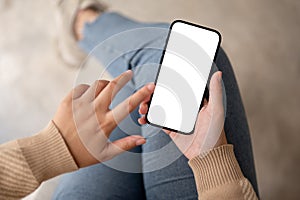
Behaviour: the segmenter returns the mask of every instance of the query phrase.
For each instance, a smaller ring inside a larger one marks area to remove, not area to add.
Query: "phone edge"
[[[219,39],[218,43],[214,57],[213,62],[215,63],[217,55],[219,51],[221,42],[222,41],[222,37],[219,31],[211,28],[202,26],[191,22],[186,21],[179,19],[175,19],[170,25],[168,33],[164,47],[160,61],[158,70],[154,83],[156,85],[159,73],[160,73],[161,67],[162,62],[164,58],[166,49],[168,44],[170,35],[174,24],[179,22],[182,23],[183,23],[200,28],[211,31],[217,34]],[[152,123],[148,120],[148,110],[146,114],[145,115],[146,123],[152,126],[168,130],[173,132],[180,133],[186,135],[190,135],[194,133],[196,122],[194,125],[193,129],[189,132],[184,132],[166,127],[162,126]],[[203,100],[205,93],[204,91],[201,103],[199,107],[198,113],[199,113],[203,105]],[[153,93],[150,98],[148,105],[148,108],[149,110],[150,106],[154,92]],[[198,116],[198,115],[197,115],[196,120],[197,122]],[[206,86],[207,88],[207,84],[206,82]],[[212,71],[212,66],[211,69]]]

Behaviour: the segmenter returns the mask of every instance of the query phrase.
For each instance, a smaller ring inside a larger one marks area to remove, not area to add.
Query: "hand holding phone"
[[[164,132],[168,134],[177,146],[185,156],[189,159],[193,158],[216,147],[227,144],[225,133],[223,129],[224,121],[224,117],[223,96],[221,72],[215,72],[212,77],[210,83],[210,92],[209,101],[204,101],[204,104],[200,111],[196,122],[194,134],[188,135],[180,134],[176,132],[164,129]],[[145,114],[148,112],[148,100],[143,101],[140,105],[139,112],[143,116],[138,120],[140,124],[146,124]]]
[[[220,44],[221,37],[219,33],[215,30],[190,23],[185,21],[177,20],[171,25],[165,49],[163,53],[159,70],[155,83],[156,85],[155,90],[151,98],[148,112],[146,114],[146,121],[151,125],[163,128],[175,132],[186,134],[191,134],[194,130],[197,117],[203,97],[210,71]]]

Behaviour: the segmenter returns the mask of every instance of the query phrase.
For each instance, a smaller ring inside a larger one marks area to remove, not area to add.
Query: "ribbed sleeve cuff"
[[[31,137],[18,140],[18,144],[33,174],[36,178],[39,183],[61,174],[77,170],[78,168],[62,137],[55,125],[51,121],[47,127],[38,134]]]
[[[223,184],[243,179],[243,175],[234,154],[233,145],[224,145],[202,154],[190,160],[189,164],[193,171],[195,178],[196,183],[198,190],[202,192],[219,186]]]

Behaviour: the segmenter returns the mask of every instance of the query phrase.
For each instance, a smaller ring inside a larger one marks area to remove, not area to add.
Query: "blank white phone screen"
[[[147,115],[147,119],[149,123],[158,126],[167,128],[188,134],[193,131],[204,92],[213,61],[217,50],[220,39],[220,35],[215,31],[188,24],[182,21],[177,21],[173,23],[169,37],[158,74],[156,82],[156,87],[152,97]]]

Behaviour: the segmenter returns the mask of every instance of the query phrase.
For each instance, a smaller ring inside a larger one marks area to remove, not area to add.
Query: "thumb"
[[[109,143],[107,152],[107,156],[112,158],[120,154],[133,148],[141,145],[146,143],[146,139],[143,137],[139,135],[131,135],[133,136],[128,136],[121,139],[115,141],[111,143]]]
[[[224,109],[223,104],[222,83],[222,74],[221,72],[217,72],[213,74],[213,75],[210,82],[210,94],[208,106],[210,109],[212,117],[210,122],[208,126],[207,132],[204,139],[201,147],[201,151],[203,152],[211,149],[215,146],[219,139],[223,129],[224,125]]]
[[[215,72],[212,77],[210,83],[210,93],[208,106],[210,106],[213,110],[216,109],[220,111],[221,110],[223,110],[223,102],[222,85],[222,72],[218,71],[220,72]]]

